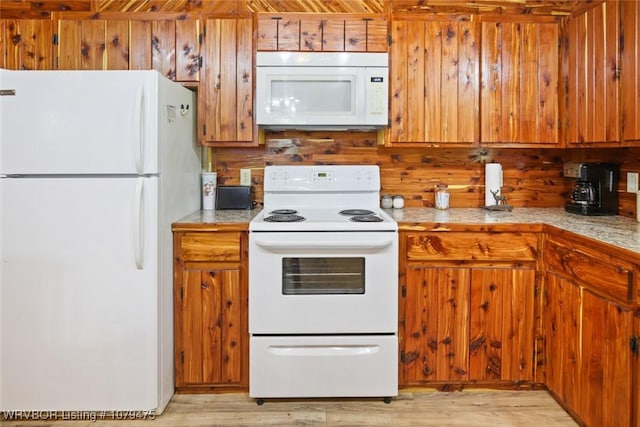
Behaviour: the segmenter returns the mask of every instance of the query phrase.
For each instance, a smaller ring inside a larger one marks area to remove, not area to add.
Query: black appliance
[[[575,184],[570,193],[570,201],[564,206],[567,212],[584,215],[616,215],[618,211],[618,197],[619,165],[612,163],[576,162],[565,163],[563,170],[566,177],[575,179]]]

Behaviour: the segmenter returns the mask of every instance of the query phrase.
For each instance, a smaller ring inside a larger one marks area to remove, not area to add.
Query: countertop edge
[[[385,210],[398,222],[399,231],[423,231],[436,232],[459,231],[496,233],[501,232],[543,232],[549,230],[568,233],[590,239],[595,243],[620,250],[622,253],[638,257],[640,253],[640,224],[634,219],[621,216],[582,216],[565,212],[563,208],[516,208],[511,212],[492,212],[479,208],[453,208],[443,211],[432,208],[408,207],[410,208]],[[262,209],[251,210],[202,210],[196,211],[172,223],[172,231],[191,231],[195,232],[212,231],[247,231],[250,222]]]

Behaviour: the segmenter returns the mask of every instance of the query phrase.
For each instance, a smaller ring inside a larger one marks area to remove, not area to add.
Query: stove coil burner
[[[384,220],[383,219],[377,216],[372,214],[367,214],[369,215],[356,215],[351,217],[349,221],[358,222],[381,222]]]
[[[348,210],[343,210],[339,212],[342,215],[358,216],[362,216],[373,215],[374,212],[370,210],[364,209],[346,209]]]
[[[298,222],[306,220],[303,216],[291,214],[274,214],[276,215],[271,215],[264,218],[264,221],[269,222]]]
[[[294,209],[275,209],[277,210],[270,211],[269,214],[280,215],[289,215],[296,214],[298,211]]]

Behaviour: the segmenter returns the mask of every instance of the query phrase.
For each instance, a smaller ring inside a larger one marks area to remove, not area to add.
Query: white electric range
[[[264,210],[249,224],[249,321],[250,343],[250,396],[260,399],[282,397],[385,397],[397,396],[398,344],[397,340],[398,272],[398,237],[396,221],[380,208],[380,172],[377,166],[349,166],[320,165],[316,166],[266,166],[264,180]]]

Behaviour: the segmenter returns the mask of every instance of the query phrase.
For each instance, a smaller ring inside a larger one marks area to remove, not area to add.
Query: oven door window
[[[282,291],[284,295],[312,295],[335,294],[365,294],[365,257],[307,258],[294,257],[296,258],[282,258]]]

